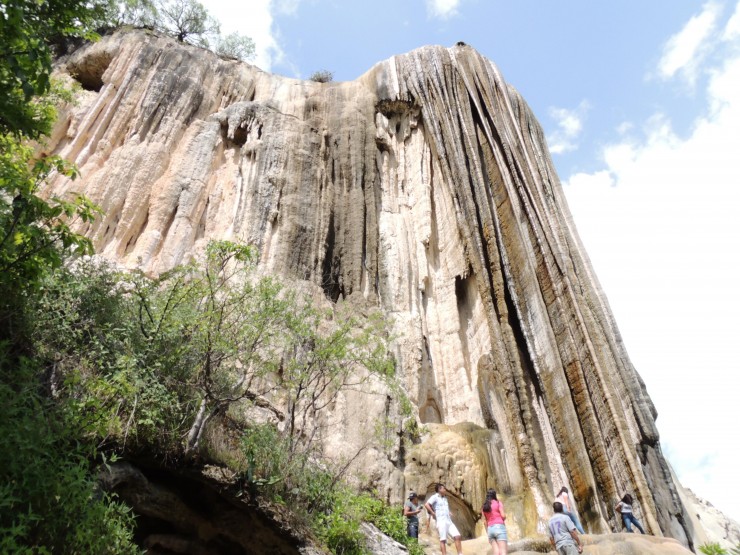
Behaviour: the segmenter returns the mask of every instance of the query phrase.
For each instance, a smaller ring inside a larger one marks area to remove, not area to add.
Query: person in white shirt
[[[642,534],[646,533],[638,519],[634,517],[632,503],[633,505],[633,497],[629,494],[625,494],[621,501],[616,505],[615,510],[620,513],[628,533],[633,533],[632,526],[633,524],[639,529]]]
[[[575,511],[575,507],[572,507],[569,496],[568,487],[562,487],[555,500],[559,502],[563,505],[563,513],[571,518],[577,530],[581,534],[586,534]]]
[[[430,515],[435,518],[440,540],[440,546],[442,555],[446,555],[446,539],[448,534],[453,537],[456,549],[458,555],[462,555],[461,536],[455,524],[452,522],[447,497],[447,490],[443,484],[437,484],[435,488],[435,494],[430,497],[425,506]]]

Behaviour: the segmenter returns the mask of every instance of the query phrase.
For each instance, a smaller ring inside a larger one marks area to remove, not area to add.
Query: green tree
[[[3,408],[0,435],[0,553],[136,553],[132,537],[133,518],[128,509],[96,489],[95,470],[96,448],[82,439],[80,421],[70,417],[65,404],[58,404],[48,396],[46,369],[32,349],[27,325],[28,302],[37,297],[46,277],[71,254],[91,253],[91,242],[71,231],[74,218],[90,219],[97,209],[82,196],[66,199],[41,197],[41,188],[50,175],[61,174],[74,179],[76,170],[58,157],[37,156],[31,142],[42,143],[56,116],[56,104],[70,100],[70,95],[50,78],[54,46],[73,36],[95,38],[92,30],[107,18],[111,3],[70,0],[7,0],[0,9],[0,404]]]
[[[0,404],[3,408],[3,417],[0,421],[0,552],[19,554],[56,553],[94,553],[131,554],[139,552],[133,541],[133,516],[128,508],[98,490],[91,462],[92,453],[89,445],[80,441],[80,432],[77,421],[69,418],[69,414],[42,394],[37,380],[39,369],[31,359],[14,360],[2,345],[0,349]]]
[[[209,48],[209,37],[217,36],[220,31],[219,23],[211,16],[203,5],[196,0],[159,0],[156,5],[157,12],[160,17],[160,24],[162,29],[182,42],[187,42]]]
[[[251,38],[235,32],[220,38],[216,50],[219,55],[233,58],[244,61],[249,61],[255,56],[255,43]]]
[[[104,436],[132,438],[163,450],[177,449],[167,438],[186,438],[181,448],[186,455],[196,454],[209,421],[238,401],[259,405],[286,422],[285,436],[290,454],[310,452],[322,412],[345,389],[362,385],[371,375],[390,381],[394,371],[382,320],[374,315],[362,319],[331,310],[318,310],[312,301],[268,277],[255,276],[252,248],[224,241],[209,243],[204,264],[190,264],[152,279],[140,274],[115,274],[102,264],[87,262],[57,273],[34,303],[35,347],[60,372],[60,386],[79,406],[79,414],[96,414],[102,424],[90,426]],[[84,376],[76,368],[86,368]],[[150,416],[142,420],[142,410]]]
[[[70,36],[94,37],[93,29],[108,13],[109,3],[57,0],[40,1],[10,0],[3,3],[0,16],[0,337],[11,339],[23,294],[37,285],[39,276],[50,269],[58,267],[66,253],[90,253],[91,243],[71,230],[70,223],[74,218],[90,219],[95,213],[94,206],[82,197],[74,196],[68,199],[44,198],[39,193],[47,177],[59,173],[74,179],[76,172],[75,168],[57,157],[37,157],[29,141],[42,141],[56,117],[56,105],[71,100],[70,94],[50,79],[53,48],[53,43]]]
[[[360,319],[336,309],[327,312],[318,310],[311,302],[303,302],[287,319],[288,341],[288,351],[278,376],[278,384],[285,399],[284,410],[290,450],[309,448],[320,426],[320,415],[324,409],[333,403],[341,392],[350,388],[358,388],[373,375],[386,380],[391,379],[395,370],[393,360],[389,355],[384,320],[376,313]]]
[[[107,18],[110,5],[106,2],[89,2],[85,0],[5,0],[0,11],[0,135],[9,133],[35,139],[48,132],[53,119],[45,110],[44,106],[32,100],[49,92],[51,88],[50,76],[52,67],[53,45],[65,37],[76,36],[88,38],[95,38],[94,28]]]
[[[150,27],[155,28],[157,21],[157,12],[154,0],[122,0],[118,7],[116,21],[116,25],[131,25],[137,27]]]
[[[77,176],[76,169],[57,156],[49,156],[34,159],[34,150],[10,134],[0,135],[0,247],[0,272],[5,290],[9,287],[24,288],[36,283],[42,272],[60,265],[65,253],[89,254],[93,251],[91,241],[73,231],[71,226],[76,218],[86,221],[91,220],[98,212],[97,208],[84,196],[74,195],[68,199],[54,197],[47,199],[39,195],[40,189],[52,174],[61,174],[73,179]]]

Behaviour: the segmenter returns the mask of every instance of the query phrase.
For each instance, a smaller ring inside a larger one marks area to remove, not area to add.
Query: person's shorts
[[[418,523],[408,523],[407,526],[407,533],[409,537],[416,538],[418,539],[418,533],[419,527]]]
[[[505,541],[508,539],[507,536],[506,528],[504,524],[493,524],[487,528],[487,532],[489,541],[494,541],[492,540],[501,541]]]
[[[448,534],[454,538],[461,535],[454,524],[450,519],[444,519],[437,521],[437,525],[440,541],[446,541]]]

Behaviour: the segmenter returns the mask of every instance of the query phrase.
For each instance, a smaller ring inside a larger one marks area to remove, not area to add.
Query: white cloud
[[[691,18],[681,31],[671,37],[664,46],[663,53],[658,65],[659,76],[665,79],[673,78],[679,71],[687,81],[693,86],[701,63],[709,52],[710,40],[722,9],[721,5],[714,2],[709,2],[704,5],[701,13]]]
[[[429,16],[441,19],[448,19],[458,13],[458,8],[462,0],[426,0],[427,12]]]
[[[576,140],[580,135],[583,129],[583,121],[590,107],[587,101],[583,100],[575,109],[558,108],[552,107],[549,110],[549,115],[555,122],[557,129],[546,137],[550,151],[554,154],[559,154],[575,150],[579,147]]]
[[[735,518],[740,520],[740,477],[736,471],[740,453],[736,427],[740,417],[740,359],[736,350],[740,333],[740,292],[737,277],[740,272],[740,165],[737,154],[740,123],[740,53],[728,50],[708,74],[706,112],[694,122],[691,134],[683,140],[672,131],[670,119],[661,113],[644,122],[642,140],[623,138],[603,150],[603,168],[592,174],[579,173],[567,179],[565,190],[577,227],[613,310],[633,362],[644,379],[659,412],[658,424],[663,442],[682,483]]]
[[[724,32],[722,36],[723,40],[730,41],[737,40],[740,36],[740,0],[735,8],[735,11],[729,20],[725,28]]]
[[[253,63],[265,71],[270,72],[275,64],[284,62],[285,54],[280,44],[279,33],[274,23],[274,13],[294,13],[298,6],[300,0],[251,0],[247,2],[236,3],[229,0],[201,0],[206,9],[221,23],[221,31],[223,35],[235,32],[251,37],[255,41],[256,55]]]
[[[287,15],[295,15],[302,0],[275,0],[275,6],[277,11],[282,14]]]

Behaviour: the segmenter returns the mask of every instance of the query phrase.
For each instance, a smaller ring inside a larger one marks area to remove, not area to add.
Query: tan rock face
[[[694,534],[660,449],[654,408],[628,356],[607,303],[574,228],[540,126],[519,94],[504,82],[496,67],[469,47],[427,47],[381,62],[354,82],[321,84],[265,74],[257,69],[143,32],[113,35],[72,55],[59,70],[76,76],[89,91],[63,117],[48,148],[77,163],[83,176],[73,183],[60,179],[51,184],[53,192],[82,191],[102,206],[106,215],[84,229],[102,255],[155,274],[199,254],[210,239],[239,239],[258,246],[263,270],[319,285],[329,300],[379,307],[394,325],[399,376],[429,433],[413,450],[373,451],[359,461],[364,475],[392,500],[399,501],[409,486],[427,491],[435,480],[444,480],[459,500],[465,530],[471,531],[486,488],[495,487],[517,517],[516,534],[542,530],[555,492],[568,485],[588,532],[620,529],[612,507],[626,491],[635,496],[638,515],[651,533],[670,536],[689,546]],[[336,406],[334,434],[325,441],[339,450],[390,409],[382,396],[357,394]]]

